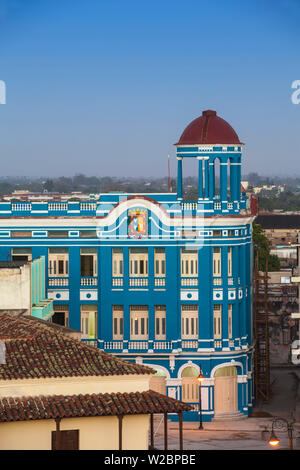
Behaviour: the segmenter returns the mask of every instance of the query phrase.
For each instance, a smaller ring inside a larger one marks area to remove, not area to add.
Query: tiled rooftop
[[[78,395],[71,395],[65,396],[61,395],[28,397],[4,397],[0,398],[0,422],[19,421],[62,418],[81,417],[104,416],[145,414],[164,413],[173,413],[185,411],[189,411],[192,407],[187,404],[150,390],[145,392],[125,393],[114,393]]]
[[[148,367],[125,361],[87,345],[47,326],[28,318],[16,317],[4,313],[0,318],[0,340],[4,341],[6,347],[5,364],[0,364],[0,380],[65,377],[122,375],[135,374],[151,374],[156,372]]]

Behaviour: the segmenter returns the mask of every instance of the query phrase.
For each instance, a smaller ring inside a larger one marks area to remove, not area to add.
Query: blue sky
[[[171,166],[173,176],[176,171],[174,146],[185,126],[205,109],[214,109],[235,128],[241,140],[246,143],[243,165],[243,172],[255,171],[264,175],[300,175],[300,106],[291,103],[291,83],[300,77],[299,57],[300,53],[300,0],[209,0],[0,0],[0,79],[5,81],[7,89],[7,103],[0,106],[0,139],[1,175],[56,176],[80,173],[101,176],[164,176],[167,171],[167,154],[172,155]],[[191,164],[184,165],[184,175],[196,173],[196,166]]]

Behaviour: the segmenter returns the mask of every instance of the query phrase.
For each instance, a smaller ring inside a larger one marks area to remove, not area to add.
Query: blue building
[[[46,276],[47,298],[54,301],[53,321],[82,331],[84,340],[89,341],[101,349],[127,360],[152,366],[158,372],[152,380],[152,388],[194,405],[194,411],[186,413],[185,420],[199,420],[199,385],[197,379],[200,369],[205,377],[201,387],[201,406],[204,420],[209,421],[215,417],[248,415],[252,407],[252,309],[251,305],[252,241],[252,216],[245,192],[241,186],[241,158],[243,145],[233,128],[213,111],[206,111],[187,126],[176,145],[178,168],[177,193],[147,194],[102,193],[96,201],[42,202],[0,202],[0,260],[29,260],[43,256],[47,259],[48,271]],[[182,174],[183,159],[198,159],[198,201],[188,202],[183,200]]]

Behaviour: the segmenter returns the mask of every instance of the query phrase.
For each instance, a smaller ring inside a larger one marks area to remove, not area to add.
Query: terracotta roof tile
[[[148,367],[119,359],[102,351],[52,329],[43,324],[35,322],[29,318],[14,317],[8,314],[0,315],[0,340],[4,341],[6,347],[5,364],[0,364],[0,380],[61,377],[80,376],[98,376],[140,374],[151,374],[156,372]]]
[[[191,406],[187,404],[150,390],[145,392],[125,393],[114,393],[78,395],[59,395],[28,397],[0,397],[0,422],[21,421],[75,417],[129,415],[159,413],[173,413],[191,410]]]

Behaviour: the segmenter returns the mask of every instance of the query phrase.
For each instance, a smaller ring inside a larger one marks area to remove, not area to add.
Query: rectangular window
[[[31,261],[32,259],[32,249],[30,248],[12,248],[12,261]]]
[[[56,247],[58,248],[49,248],[48,253],[48,273],[49,277],[67,277],[69,274],[69,257],[68,248]]]
[[[154,251],[154,268],[155,276],[160,277],[165,277],[166,273],[166,269],[165,252],[165,248],[155,248]]]
[[[229,304],[228,307],[228,339],[232,339],[232,309],[233,305],[231,304]]]
[[[82,338],[85,339],[97,339],[97,307],[94,305],[82,305],[81,308],[81,326]]]
[[[85,247],[80,249],[80,275],[83,277],[90,277],[97,276],[97,248],[87,247]]]
[[[166,306],[161,305],[157,305],[156,307],[155,305],[155,339],[158,340],[165,340],[166,338]]]
[[[121,305],[115,305],[112,307],[113,313],[113,339],[116,340],[122,340],[123,338],[124,331],[123,318],[123,306]]]
[[[130,338],[134,340],[148,340],[148,306],[130,306]]]
[[[228,247],[228,276],[232,276],[232,247]]]
[[[32,236],[32,232],[30,231],[11,231],[11,237],[14,238],[31,238]]]
[[[219,304],[215,304],[213,307],[213,319],[214,335],[214,339],[221,339],[222,337],[222,306]]]
[[[147,277],[148,275],[148,249],[146,248],[130,248],[129,251],[130,274],[131,277]]]
[[[213,276],[216,277],[220,277],[221,275],[221,248],[219,247],[214,247],[213,250]]]
[[[48,237],[51,238],[68,238],[68,231],[58,230],[49,230],[48,233]]]
[[[83,238],[96,238],[97,236],[97,231],[95,230],[80,230],[79,232],[79,236]]]
[[[69,327],[69,309],[68,305],[56,305],[55,308],[53,316],[51,318],[51,322],[62,326]]]
[[[115,277],[123,277],[123,249],[121,248],[113,248],[112,251],[112,276]]]
[[[181,334],[182,339],[197,339],[199,335],[198,328],[198,305],[182,305],[181,310],[182,331]]]
[[[185,248],[181,248],[181,276],[197,277],[198,275],[198,250],[190,250]]]

